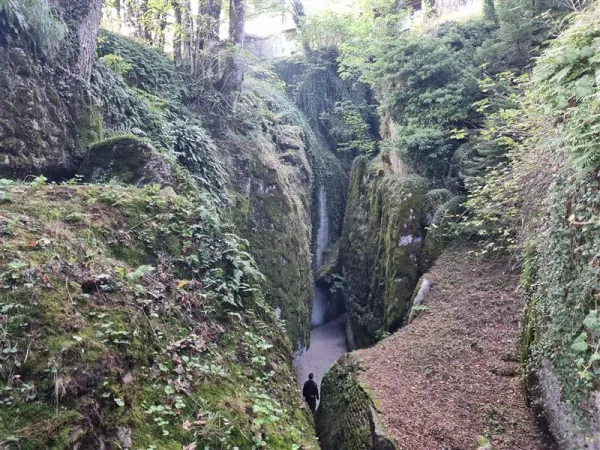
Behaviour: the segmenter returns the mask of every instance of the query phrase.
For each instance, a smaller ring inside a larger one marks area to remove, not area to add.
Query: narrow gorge
[[[149,450],[569,450],[600,449],[600,334],[599,299],[600,157],[600,9],[596,2],[505,0],[428,1],[352,0],[327,3],[314,0],[0,0],[0,450]],[[322,394],[314,415],[301,393],[311,372]]]

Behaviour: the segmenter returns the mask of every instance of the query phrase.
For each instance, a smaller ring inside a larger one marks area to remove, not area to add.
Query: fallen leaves
[[[553,449],[537,426],[534,413],[526,407],[517,373],[518,363],[504,361],[516,350],[519,337],[518,322],[522,309],[521,299],[515,292],[519,274],[510,273],[506,265],[481,260],[464,252],[445,252],[428,276],[435,284],[425,301],[430,311],[373,348],[357,352],[366,370],[362,377],[380,400],[382,421],[402,449],[429,450],[436,448],[474,448],[478,436],[488,434],[495,450],[548,450]]]

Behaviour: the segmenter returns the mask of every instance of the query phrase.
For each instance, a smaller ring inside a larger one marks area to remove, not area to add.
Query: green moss
[[[394,449],[395,446],[386,434],[379,421],[376,428],[374,422],[378,419],[374,415],[378,401],[360,379],[362,369],[358,360],[354,355],[350,354],[342,357],[325,375],[322,385],[322,399],[316,419],[317,431],[323,450],[335,450]]]
[[[348,286],[347,307],[355,345],[359,347],[371,345],[384,333],[400,326],[411,294],[420,274],[418,265],[424,231],[422,224],[422,200],[428,186],[423,178],[393,174],[381,160],[369,161],[365,158],[358,158],[353,167],[343,236],[340,245],[340,262],[343,274]]]
[[[148,184],[154,182],[164,185],[169,185],[173,183],[173,177],[170,163],[152,145],[149,141],[133,135],[124,135],[110,138],[91,145],[80,169],[81,174],[93,181],[103,181],[116,180],[126,184],[139,185]]]
[[[267,303],[281,310],[281,318],[286,321],[286,328],[291,341],[295,347],[302,347],[309,341],[310,315],[312,301],[312,282],[311,263],[309,218],[304,204],[308,203],[308,199],[300,200],[293,198],[291,193],[307,196],[298,189],[304,187],[290,185],[284,172],[277,166],[269,166],[256,156],[246,165],[251,186],[246,196],[238,195],[234,204],[235,220],[241,233],[249,242],[249,246],[261,271],[267,276],[264,285]]]
[[[3,292],[0,307],[6,317],[3,370],[12,375],[0,382],[0,437],[13,439],[8,449],[68,448],[76,443],[83,449],[95,449],[105,445],[120,447],[119,430],[131,430],[132,448],[174,449],[193,442],[213,448],[229,447],[250,448],[257,432],[270,448],[290,448],[294,443],[316,449],[309,417],[302,408],[290,360],[291,346],[257,289],[258,273],[239,240],[218,218],[211,205],[198,198],[189,199],[152,186],[142,189],[113,186],[14,186],[9,188],[14,201],[7,205],[0,220],[12,224],[0,250],[0,286]],[[258,400],[277,411],[277,422],[255,422],[261,415],[252,409]],[[65,210],[79,215],[80,220],[66,220]],[[154,271],[142,270],[138,265],[153,265]],[[128,251],[115,251],[118,242]]]
[[[88,93],[82,90],[80,96],[78,111],[76,115],[77,119],[77,127],[76,152],[79,157],[84,157],[90,146],[95,143],[103,139],[103,118],[101,110],[98,106],[93,103],[94,101]]]

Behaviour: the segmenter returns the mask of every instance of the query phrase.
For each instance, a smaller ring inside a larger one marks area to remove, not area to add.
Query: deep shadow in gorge
[[[323,377],[325,373],[337,360],[341,356],[347,352],[345,332],[347,315],[343,314],[334,320],[316,328],[313,328],[311,332],[311,344],[309,348],[296,358],[295,362],[298,380],[298,384],[301,388],[311,372],[313,373],[316,382],[320,388]]]
[[[324,282],[315,282],[313,292],[313,307],[311,321],[312,327],[309,347],[296,357],[295,362],[297,373],[298,383],[301,389],[309,374],[313,373],[316,383],[320,386],[324,374],[337,360],[340,356],[347,352],[346,337],[346,319],[345,308],[342,297],[331,292],[329,284]],[[325,252],[331,241],[331,235],[326,191],[322,185],[318,189],[318,222],[314,260],[315,272],[323,265]]]

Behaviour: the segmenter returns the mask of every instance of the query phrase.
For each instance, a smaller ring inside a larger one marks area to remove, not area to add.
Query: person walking
[[[306,381],[303,388],[303,395],[305,400],[308,404],[313,414],[316,412],[317,402],[319,399],[319,391],[318,387],[316,383],[313,379],[314,378],[313,373],[309,373],[309,380]]]

